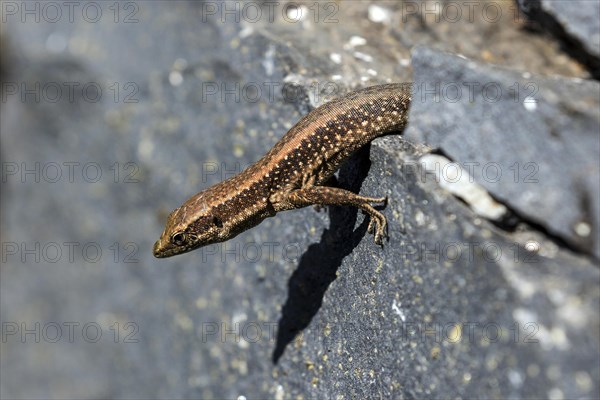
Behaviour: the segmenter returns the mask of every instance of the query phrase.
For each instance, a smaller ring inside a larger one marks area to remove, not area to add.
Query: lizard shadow
[[[288,297],[282,309],[282,314],[279,321],[275,348],[272,355],[272,360],[274,364],[278,362],[288,344],[293,341],[297,334],[307,327],[322,305],[324,295],[328,287],[336,278],[336,274],[344,259],[358,244],[363,238],[367,232],[368,218],[364,220],[358,228],[354,229],[359,212],[357,208],[351,207],[329,206],[330,227],[324,230],[319,243],[310,245],[307,250],[300,258],[298,267],[291,276],[288,283]],[[370,145],[366,145],[341,166],[338,176],[339,186],[357,193],[368,173],[370,165],[369,154]]]

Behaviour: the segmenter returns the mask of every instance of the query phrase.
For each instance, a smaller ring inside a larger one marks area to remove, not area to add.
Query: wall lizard
[[[327,185],[338,167],[357,150],[375,138],[390,132],[401,131],[407,123],[408,108],[411,100],[411,84],[385,84],[362,89],[333,100],[313,110],[305,116],[282,137],[266,155],[239,174],[199,192],[170,214],[163,232],[153,249],[154,256],[160,258],[181,254],[209,244],[226,241],[281,211],[305,207],[311,205],[341,205],[358,207],[371,217],[367,232],[373,233],[376,244],[382,244],[387,232],[387,222],[385,216],[374,208],[371,204],[385,204],[388,198],[364,197],[343,189]]]

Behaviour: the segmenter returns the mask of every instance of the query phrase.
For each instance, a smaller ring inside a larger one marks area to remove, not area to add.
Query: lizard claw
[[[387,222],[385,218],[381,221],[381,222],[377,224],[377,229],[375,233],[375,237],[374,239],[376,244],[383,246],[383,240],[388,237],[387,230]]]
[[[374,234],[375,243],[379,245],[383,245],[383,239],[388,237],[387,232],[387,221],[384,215],[380,212],[374,209],[370,206],[367,207],[369,208],[363,209],[364,213],[369,215],[370,219],[367,230],[369,234]],[[378,203],[383,205],[383,206],[387,205],[387,196],[385,197],[367,197],[363,198],[366,202],[371,203]]]
[[[370,219],[367,230],[369,234],[373,234],[375,231],[375,227],[377,224],[374,218],[370,218]]]
[[[387,222],[385,217],[383,215],[379,216],[371,216],[367,230],[369,234],[374,234],[374,239],[375,243],[379,245],[383,245],[383,239],[388,237],[387,230]]]

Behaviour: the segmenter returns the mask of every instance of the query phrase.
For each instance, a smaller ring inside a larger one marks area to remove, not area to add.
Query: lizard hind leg
[[[360,209],[365,213],[369,215],[371,219],[368,228],[369,233],[374,234],[375,244],[383,245],[383,240],[387,235],[387,221],[385,216],[374,208],[371,203],[379,204],[382,203],[385,205],[387,201],[387,197],[364,197],[344,189],[326,186],[307,186],[290,192],[287,196],[286,201],[298,208],[313,205],[329,205],[354,206]]]
[[[336,176],[335,175],[331,175],[328,179],[319,184],[319,185],[326,186],[332,188],[338,187],[339,183]],[[326,210],[327,206],[322,204],[315,204],[314,203],[313,208],[315,211],[320,212]]]

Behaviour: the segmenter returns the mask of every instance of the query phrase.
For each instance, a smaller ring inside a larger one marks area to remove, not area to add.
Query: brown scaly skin
[[[356,91],[322,105],[305,116],[262,158],[239,174],[204,190],[189,199],[169,215],[165,228],[159,240],[155,243],[153,251],[155,257],[162,258],[184,253],[209,244],[226,241],[281,211],[304,207],[310,205],[346,205],[358,207],[370,216],[369,232],[374,234],[376,243],[381,245],[386,233],[387,222],[385,216],[373,208],[371,203],[385,203],[386,198],[363,197],[343,189],[323,185],[347,158],[360,148],[377,137],[387,133],[402,130],[407,122],[408,109],[411,99],[411,84],[387,84]]]

